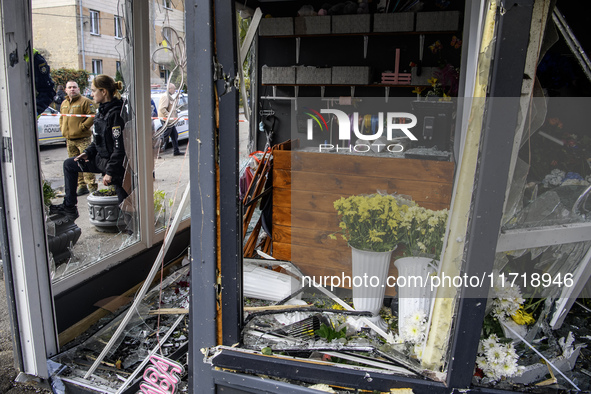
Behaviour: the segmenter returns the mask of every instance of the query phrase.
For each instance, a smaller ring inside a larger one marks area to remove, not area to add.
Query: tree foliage
[[[85,70],[77,69],[61,68],[56,69],[51,69],[51,76],[56,85],[62,85],[65,87],[68,81],[72,80],[76,82],[82,92],[88,87],[89,72]]]
[[[117,70],[116,72],[115,81],[121,81],[123,85],[123,87],[122,92],[125,88],[125,82],[122,74],[121,71]]]

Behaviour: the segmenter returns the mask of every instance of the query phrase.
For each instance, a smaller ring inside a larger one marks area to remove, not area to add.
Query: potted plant
[[[382,306],[385,289],[385,285],[389,269],[392,253],[400,242],[402,234],[400,229],[405,213],[409,208],[409,202],[397,196],[380,194],[358,195],[339,199],[334,202],[334,206],[340,218],[338,233],[347,241],[352,251],[352,273],[353,303],[356,309],[369,311],[373,314],[376,323],[383,323],[378,314]],[[369,283],[363,283],[360,287],[358,278],[368,278]],[[336,233],[330,235],[331,239],[336,239]]]
[[[423,278],[423,286],[402,286],[398,288],[398,307],[399,331],[403,332],[410,318],[418,312],[428,314],[431,298],[431,290],[427,283],[428,277],[437,271],[437,261],[441,252],[446,229],[448,214],[448,209],[434,211],[414,204],[405,211],[400,227],[401,241],[405,246],[404,257],[396,260],[394,264],[398,269],[398,276],[407,278],[418,277]]]
[[[117,195],[113,186],[108,188],[102,189],[90,193],[87,198],[87,203],[89,208],[90,222],[92,224],[100,231],[111,232],[119,232],[118,225],[122,216]]]

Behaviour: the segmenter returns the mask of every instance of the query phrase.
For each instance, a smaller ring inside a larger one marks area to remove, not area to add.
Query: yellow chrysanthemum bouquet
[[[408,257],[412,256],[433,257],[438,260],[442,249],[446,228],[448,216],[448,209],[434,211],[417,205],[412,205],[406,210],[404,215],[400,224],[400,242],[405,245],[404,255]]]
[[[400,242],[402,235],[400,228],[406,213],[412,203],[398,196],[379,194],[357,195],[346,198],[342,197],[334,202],[334,207],[341,219],[339,224],[340,230],[328,236],[334,240],[338,232],[352,247],[362,250],[380,252],[393,251]]]

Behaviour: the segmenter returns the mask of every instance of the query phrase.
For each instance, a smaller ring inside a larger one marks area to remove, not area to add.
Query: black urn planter
[[[54,261],[58,263],[69,258],[71,256],[70,247],[76,244],[81,235],[81,229],[72,221],[66,217],[61,215],[50,215],[47,221],[55,225],[55,231],[53,236],[49,235],[48,238],[48,247],[49,251],[53,256]]]

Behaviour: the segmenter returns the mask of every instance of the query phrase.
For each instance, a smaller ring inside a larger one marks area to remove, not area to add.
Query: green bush
[[[51,187],[51,183],[45,180],[43,180],[43,195],[44,205],[49,207],[51,204],[51,200],[56,197],[56,193],[54,189]]]
[[[166,192],[163,190],[158,189],[154,191],[154,210],[156,215],[157,215],[163,212],[165,208],[165,202]]]
[[[68,81],[73,80],[77,83],[82,93],[88,86],[89,73],[85,70],[75,69],[61,68],[56,69],[51,69],[51,76],[56,85],[62,85],[65,87]]]

